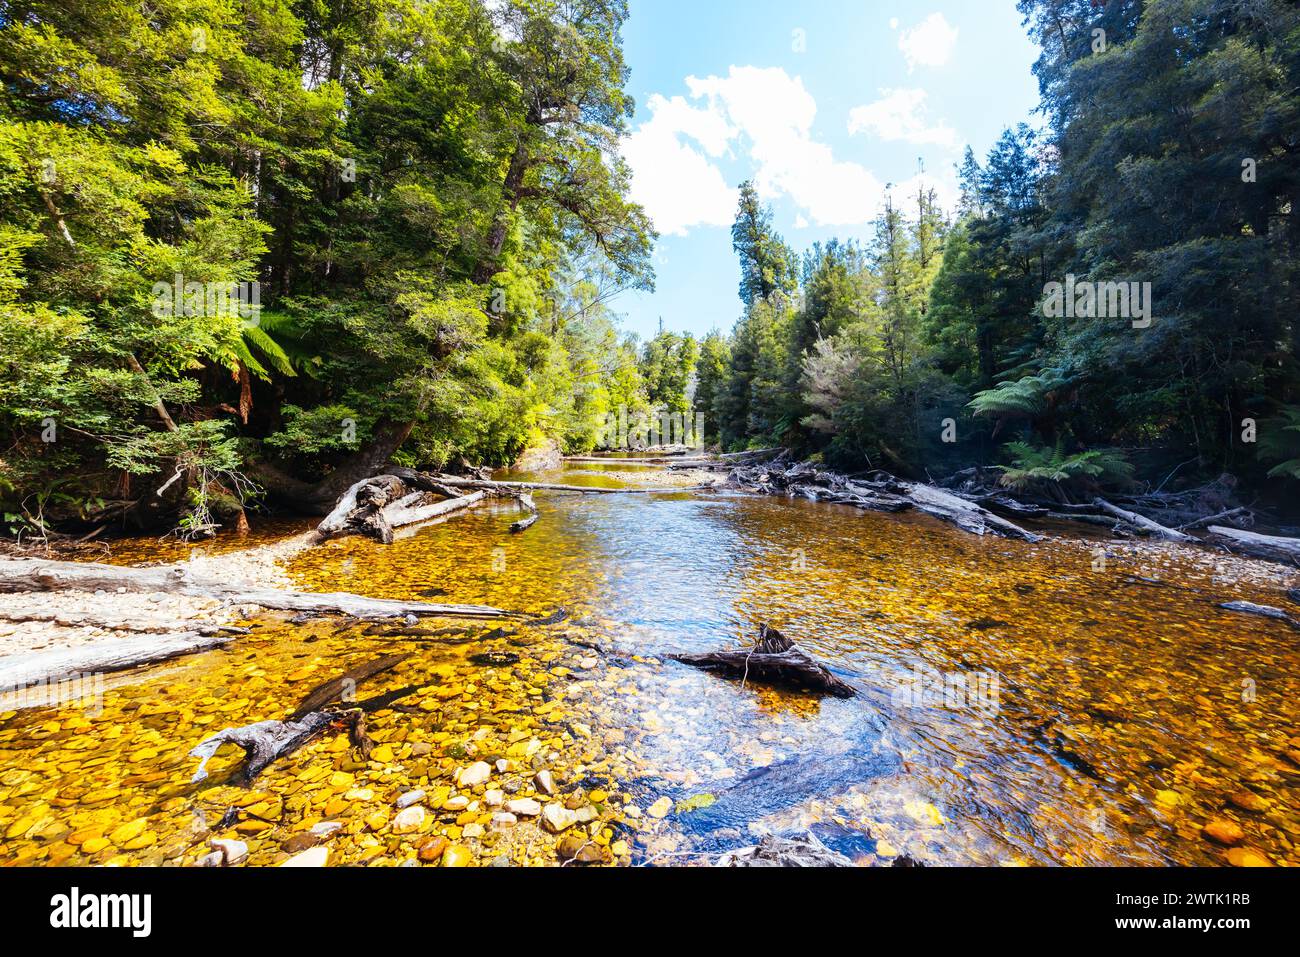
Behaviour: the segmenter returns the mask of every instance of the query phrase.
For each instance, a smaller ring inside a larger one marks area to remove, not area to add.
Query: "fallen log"
[[[280,757],[289,755],[331,727],[347,728],[355,748],[367,759],[373,744],[366,731],[365,714],[391,707],[394,701],[415,691],[415,687],[400,688],[356,704],[346,701],[338,705],[331,704],[335,699],[354,690],[361,682],[391,669],[410,656],[400,654],[386,656],[363,663],[312,690],[287,720],[267,720],[240,727],[223,729],[200,742],[188,753],[201,760],[191,782],[199,782],[207,777],[206,765],[222,744],[231,743],[243,748],[246,756],[241,778],[245,784],[250,784],[264,768]]]
[[[173,635],[123,639],[116,638],[63,648],[0,657],[0,693],[50,684],[83,676],[121,671],[219,647],[239,637],[235,634],[185,632]]]
[[[412,481],[410,477],[422,475],[412,470],[395,471],[365,479],[351,486],[317,528],[315,534],[316,543],[351,534],[361,534],[387,544],[394,542],[394,529],[427,521],[457,512],[481,502],[487,495],[483,492],[463,495],[440,483]],[[448,500],[431,503],[425,501],[429,493],[441,494]]]
[[[856,697],[856,690],[809,656],[776,629],[762,624],[759,640],[755,647],[749,650],[712,652],[700,654],[676,654],[668,656],[673,660],[703,669],[742,677],[742,683],[750,678],[766,683],[788,686],[843,698]]]
[[[1196,519],[1180,526],[1178,530],[1182,531],[1215,525],[1219,523],[1237,518],[1251,518],[1251,511],[1245,507],[1237,507],[1208,517]]]
[[[316,687],[305,697],[289,718],[291,722],[301,721],[310,713],[321,710],[324,706],[355,692],[356,686],[365,680],[392,669],[408,658],[409,654],[394,654],[367,661]]]
[[[280,590],[203,577],[180,565],[139,568],[37,559],[0,559],[0,591],[21,592],[73,589],[88,591],[124,589],[133,592],[159,592],[211,598],[234,604],[256,605],[268,609],[327,614],[341,614],[364,619],[419,617],[500,618],[511,617],[510,613],[490,606],[436,604],[372,598],[346,593],[312,593]]]
[[[523,492],[518,495],[518,500],[522,508],[529,512],[528,516],[511,524],[509,531],[513,534],[521,533],[529,528],[539,520],[540,514],[529,492]]]
[[[874,477],[854,481],[841,474],[823,470],[809,463],[800,463],[786,468],[767,466],[733,468],[728,479],[730,485],[765,494],[781,494],[804,497],[815,501],[849,505],[870,510],[893,512],[915,509],[978,535],[989,533],[1030,542],[1040,541],[1041,537],[993,513],[976,502],[935,486],[903,481],[884,473],[873,473]]]
[[[1094,499],[1093,505],[1100,510],[1142,530],[1154,536],[1168,541],[1191,544],[1197,541],[1194,537],[1162,525],[1138,513],[1122,509],[1099,497]]]
[[[440,476],[437,480],[451,487],[479,489],[485,490],[548,491],[571,492],[585,494],[672,494],[711,488],[711,486],[632,488],[616,488],[546,483],[503,481],[491,481]]]
[[[1207,541],[1224,547],[1231,551],[1259,558],[1293,565],[1300,564],[1300,539],[1270,536],[1223,526],[1211,526],[1208,530]]]

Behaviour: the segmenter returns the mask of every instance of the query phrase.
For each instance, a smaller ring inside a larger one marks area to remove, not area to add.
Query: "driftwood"
[[[115,638],[63,648],[17,654],[0,657],[0,692],[29,688],[84,676],[121,671],[219,647],[234,639],[236,634],[213,633],[205,635],[192,631],[167,635],[125,639]]]
[[[721,867],[853,867],[853,862],[843,855],[829,849],[811,834],[791,836],[765,835],[758,845],[726,852],[719,857],[714,866]]]
[[[703,669],[741,677],[743,681],[750,678],[767,683],[788,686],[844,698],[856,697],[856,690],[809,656],[774,628],[762,624],[758,644],[751,650],[669,655],[671,659]]]
[[[1138,513],[1122,509],[1099,497],[1094,499],[1093,505],[1100,510],[1142,530],[1156,537],[1169,541],[1183,543],[1193,543],[1197,541],[1194,537],[1162,525]]]
[[[1233,551],[1259,558],[1293,565],[1300,564],[1300,539],[1270,536],[1223,526],[1213,526],[1208,529],[1208,541]]]
[[[766,466],[733,468],[728,482],[733,486],[762,493],[802,497],[814,501],[848,505],[869,510],[889,512],[916,510],[953,524],[966,531],[979,535],[989,533],[1031,542],[1039,541],[1041,537],[993,513],[976,502],[935,486],[903,481],[884,473],[874,473],[874,478],[852,479],[837,473],[820,469],[807,462],[788,467],[772,464]]]
[[[388,706],[415,689],[403,688],[358,704],[346,703],[331,708],[331,702],[353,689],[361,682],[391,669],[409,656],[403,654],[386,656],[361,664],[312,690],[287,720],[268,720],[240,727],[224,729],[206,738],[189,752],[201,761],[191,781],[198,782],[207,777],[206,764],[224,743],[236,744],[245,750],[246,758],[241,778],[245,784],[250,784],[263,769],[278,758],[292,753],[331,727],[347,728],[354,744],[366,758],[373,744],[366,731],[365,714]]]
[[[519,505],[529,513],[527,517],[511,524],[509,530],[512,534],[523,533],[540,519],[540,513],[535,504],[530,492],[521,492],[518,497]]]
[[[361,534],[389,545],[394,541],[394,529],[435,519],[473,506],[484,500],[486,493],[482,492],[462,495],[439,483],[412,483],[406,475],[384,474],[355,483],[340,499],[316,530],[315,539],[319,542],[346,535]],[[427,499],[429,493],[444,495],[447,500],[430,503]],[[411,475],[421,475],[411,470],[402,470]]]
[[[493,607],[477,605],[452,605],[369,598],[349,593],[312,593],[280,590],[203,577],[180,565],[139,568],[37,559],[0,559],[0,591],[21,592],[75,589],[88,591],[124,589],[131,592],[161,592],[216,599],[235,604],[255,605],[268,609],[323,614],[340,614],[366,619],[440,616],[481,619],[510,617],[509,613]]]
[[[503,481],[490,481],[441,476],[437,480],[451,487],[477,489],[489,491],[497,490],[520,491],[550,491],[571,492],[585,494],[660,494],[679,493],[696,490],[701,487],[674,487],[668,486],[649,488],[615,488],[546,483]]]

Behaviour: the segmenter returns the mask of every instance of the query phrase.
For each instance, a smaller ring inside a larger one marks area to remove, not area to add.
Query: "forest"
[[[719,330],[701,340],[667,330],[643,343],[619,331],[618,293],[653,287],[654,224],[628,197],[629,172],[618,148],[634,114],[621,42],[626,0],[155,0],[5,0],[0,6],[0,494],[8,532],[168,524],[199,534],[259,506],[327,509],[352,482],[388,461],[416,468],[509,464],[537,445],[579,455],[606,444],[611,413],[701,412],[706,442],[727,451],[781,445],[802,458],[923,479],[988,464],[1011,486],[1081,490],[1205,481],[1225,473],[1277,504],[1291,498],[1300,475],[1300,330],[1295,322],[1300,236],[1293,205],[1300,188],[1300,9],[1278,0],[1020,0],[1025,28],[1040,43],[1041,127],[1011,127],[984,158],[966,150],[958,209],[942,209],[932,192],[891,196],[870,235],[791,249],[752,184],[743,185],[731,237],[739,260],[739,316],[708,317]],[[1140,294],[1146,291],[1147,320],[1120,315]],[[1051,286],[1079,299],[1052,309]]]

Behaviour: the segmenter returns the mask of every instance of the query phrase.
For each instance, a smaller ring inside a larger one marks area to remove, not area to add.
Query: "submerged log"
[[[787,837],[770,834],[763,837],[758,845],[724,852],[713,865],[719,867],[853,867],[854,863],[847,857],[829,849],[812,834],[806,834]]]
[[[1220,609],[1282,621],[1288,624],[1293,628],[1300,629],[1300,623],[1288,613],[1282,609],[1271,606],[1261,605],[1244,601],[1230,601],[1217,605]]]
[[[341,675],[316,687],[303,700],[289,719],[291,722],[303,720],[309,713],[314,712],[352,692],[360,682],[392,669],[408,658],[409,654],[394,654],[381,657],[361,664],[345,672]]]
[[[856,697],[856,690],[808,655],[777,630],[766,625],[761,625],[759,642],[750,650],[712,652],[700,654],[677,654],[668,656],[673,660],[703,669],[741,677],[742,682],[750,678],[767,683],[792,687],[844,698]]]
[[[331,703],[367,679],[389,670],[410,656],[401,654],[386,656],[362,663],[314,689],[287,720],[268,720],[240,727],[223,729],[200,742],[188,753],[201,761],[191,780],[198,783],[207,777],[206,765],[223,743],[235,744],[245,749],[246,759],[241,778],[245,784],[250,784],[264,768],[280,757],[289,755],[331,727],[347,728],[354,744],[366,758],[373,744],[366,731],[365,713],[388,707],[395,700],[412,692],[414,688],[402,688],[357,704],[346,702],[335,707]]]
[[[123,589],[133,592],[159,592],[217,599],[233,604],[256,605],[267,609],[326,614],[342,614],[365,619],[416,617],[504,618],[511,614],[491,606],[435,604],[372,598],[346,593],[312,593],[280,590],[203,577],[180,565],[139,568],[37,559],[0,559],[0,591],[23,592],[74,589],[89,591]]]
[[[540,514],[533,500],[531,493],[525,491],[518,495],[519,505],[529,513],[527,517],[511,524],[509,531],[513,534],[521,533],[529,528],[539,520]]]
[[[1211,526],[1208,530],[1208,541],[1233,551],[1259,558],[1293,565],[1300,564],[1300,539],[1265,535],[1223,526]]]

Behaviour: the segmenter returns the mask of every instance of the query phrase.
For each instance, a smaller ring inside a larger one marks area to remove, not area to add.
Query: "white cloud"
[[[873,134],[886,141],[903,141],[917,145],[933,145],[955,150],[961,145],[957,133],[942,121],[928,126],[925,119],[927,92],[921,88],[903,89],[881,90],[881,99],[869,104],[856,107],[850,111],[848,122],[849,134],[866,133]]]
[[[836,160],[830,147],[812,140],[811,130],[818,106],[799,78],[789,76],[782,68],[731,67],[727,77],[686,78],[693,98],[704,98],[710,110],[719,113],[746,139],[756,167],[755,186],[764,199],[788,196],[817,225],[857,224],[869,221],[876,214],[883,192],[882,185],[870,171],[855,163]]]
[[[765,201],[788,198],[795,208],[796,228],[869,224],[879,213],[887,187],[874,173],[862,165],[836,157],[831,147],[814,139],[812,132],[818,105],[799,77],[791,77],[783,68],[731,67],[726,76],[687,77],[688,98],[653,95],[647,102],[651,117],[624,140],[624,153],[632,169],[631,197],[645,208],[661,233],[683,235],[696,226],[730,226],[736,206],[736,189],[728,184],[717,162],[745,154],[756,188]],[[924,90],[885,90],[878,102],[856,108],[849,116],[849,133],[869,132],[888,140],[955,147],[957,134],[944,124],[928,125],[924,118]],[[923,184],[935,187],[942,203],[950,208],[957,198],[956,183],[921,175],[893,186],[895,202],[902,202]]]
[[[723,153],[734,132],[719,113],[693,108],[681,96],[668,99],[654,94],[647,103],[653,116],[623,141],[623,152],[632,170],[630,193],[632,199],[643,206],[661,233],[683,235],[693,226],[731,224],[736,206],[736,190],[728,185],[721,171],[705,156],[718,157]],[[689,137],[702,147],[703,153],[681,138]]]
[[[915,27],[903,31],[899,38],[898,46],[907,61],[909,73],[917,66],[936,67],[945,65],[952,55],[958,35],[957,29],[951,25],[941,13],[933,13]]]

